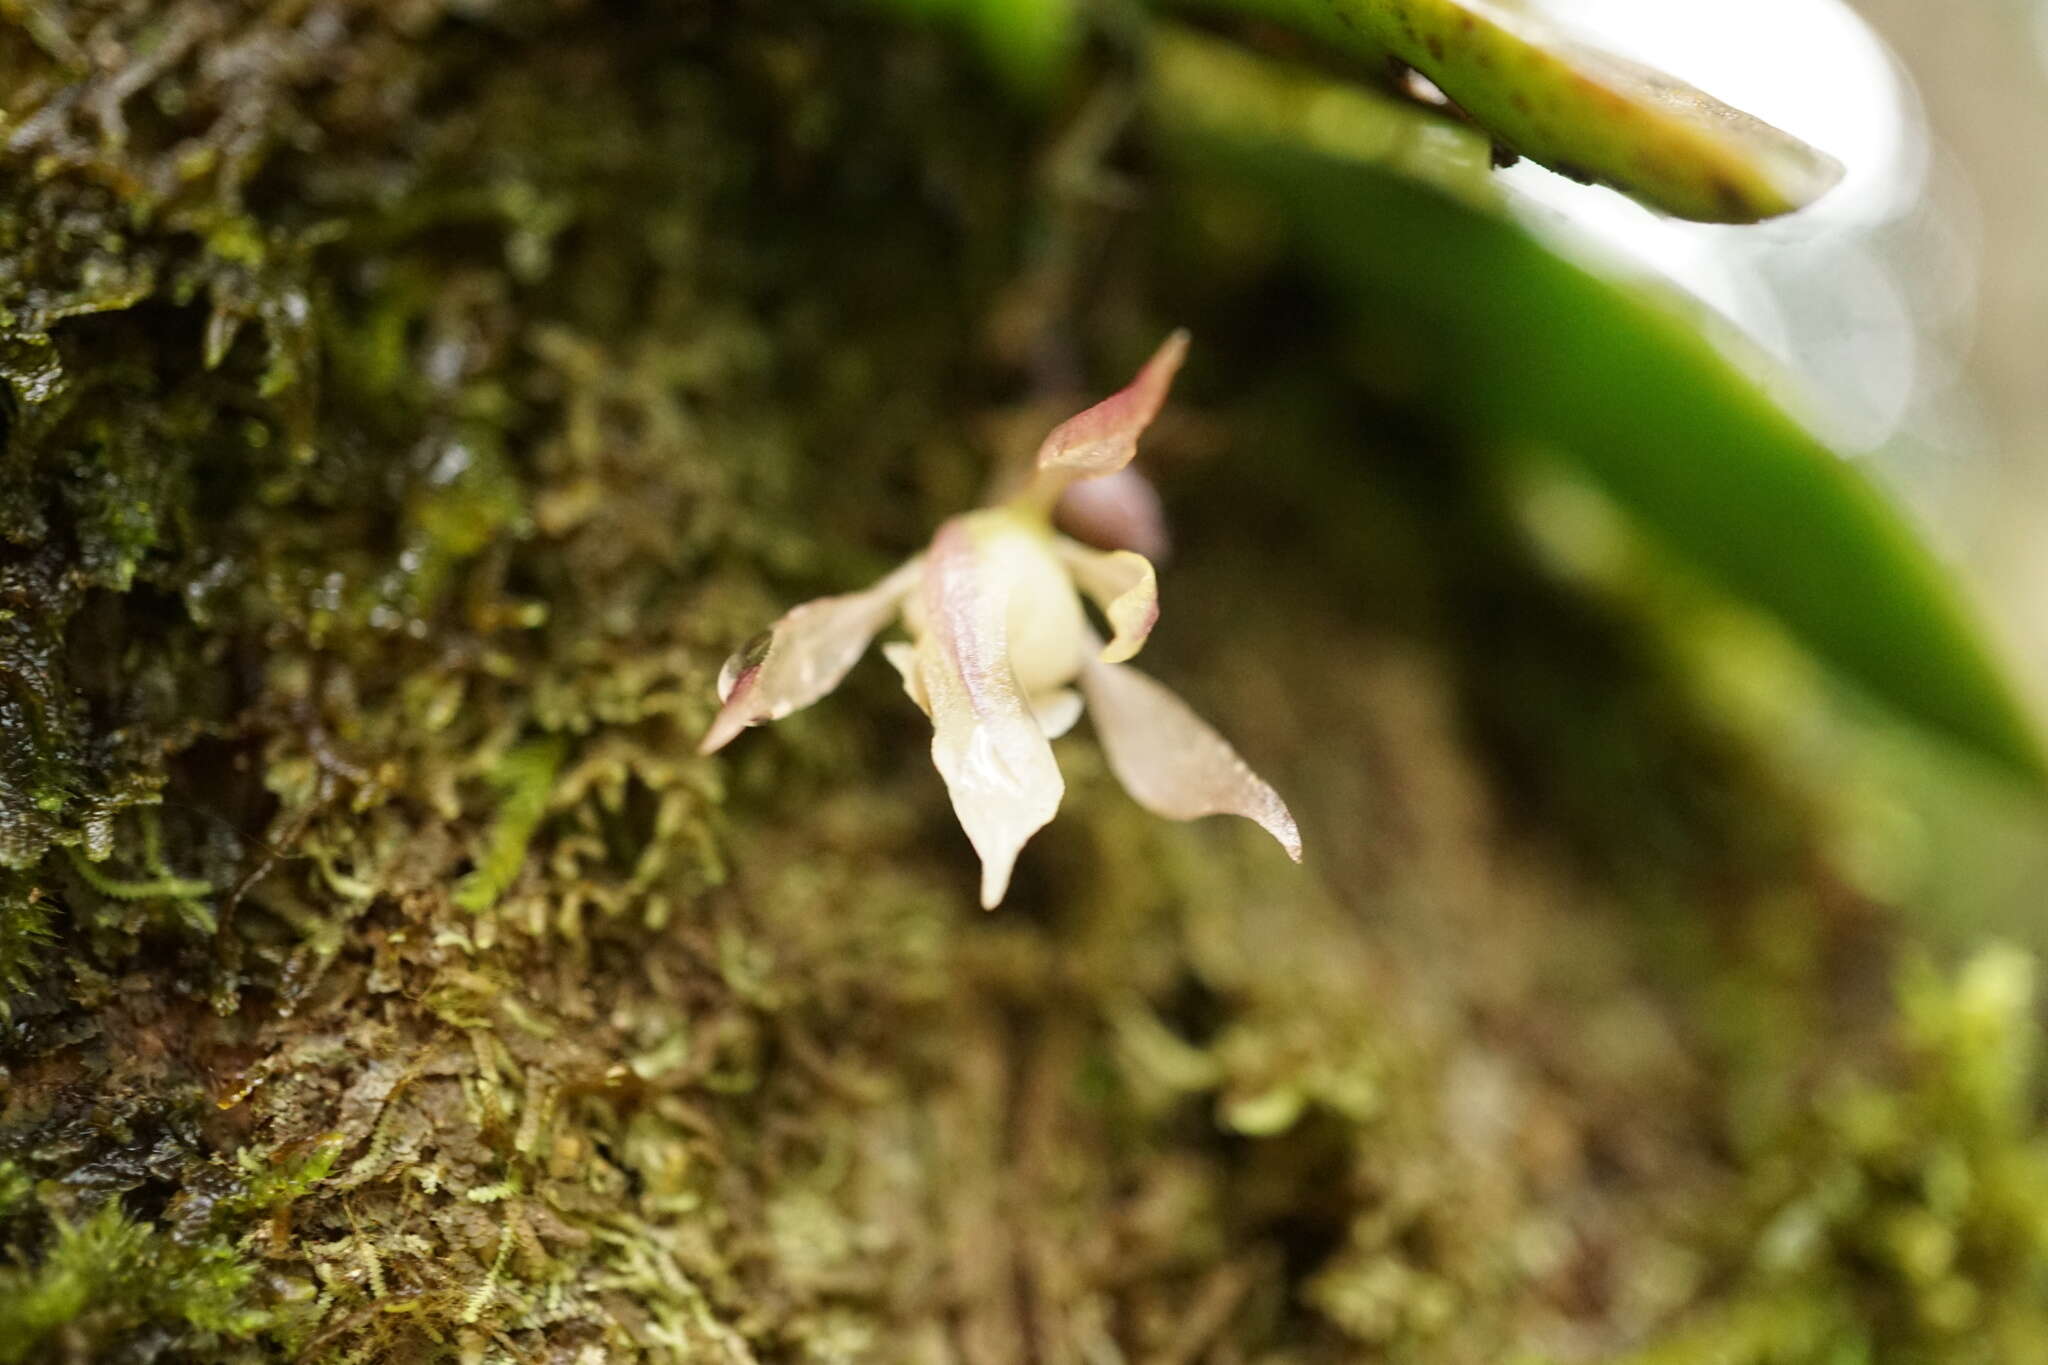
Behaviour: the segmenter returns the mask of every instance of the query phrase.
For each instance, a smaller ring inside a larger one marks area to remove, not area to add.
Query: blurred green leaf
[[[1843,172],[1837,162],[1787,134],[1665,74],[1579,41],[1513,0],[1163,0],[1167,3],[1271,21],[1378,70],[1392,57],[1423,73],[1503,145],[1573,178],[1607,184],[1666,212],[1701,221],[1751,222],[1799,209],[1832,188]]]
[[[1040,95],[1056,87],[1078,49],[1081,29],[1078,0],[874,0],[878,5],[915,18],[945,23],[964,31],[980,49],[985,60],[1013,90]]]
[[[1907,715],[2037,782],[2048,782],[2048,762],[2037,729],[2011,689],[1954,584],[1898,513],[1864,477],[1778,407],[1711,342],[1697,321],[1650,292],[1613,283],[1565,259],[1470,195],[1446,196],[1440,176],[1411,177],[1410,168],[1384,156],[1347,154],[1310,128],[1285,124],[1285,111],[1302,107],[1309,77],[1246,58],[1221,63],[1206,44],[1167,38],[1153,60],[1152,120],[1165,146],[1199,178],[1220,176],[1252,189],[1284,215],[1303,246],[1358,303],[1361,324],[1397,330],[1382,349],[1392,364],[1408,367],[1409,397],[1497,441],[1551,445],[1570,456],[1644,527],[1726,590],[1776,616],[1812,651]]]

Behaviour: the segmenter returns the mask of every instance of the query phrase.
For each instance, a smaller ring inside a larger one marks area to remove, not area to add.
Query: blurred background
[[[1684,223],[1525,162],[1506,171],[1525,216],[1555,240],[1665,276],[1721,314],[1760,352],[1759,374],[1898,496],[1972,588],[2021,683],[2038,704],[2048,703],[2048,346],[2048,254],[2041,249],[2041,224],[2048,221],[2048,5],[2022,0],[1936,5],[1910,0],[1730,0],[1710,6],[1644,5],[1625,0],[1544,0],[1543,8],[1612,47],[1669,71],[1812,142],[1845,164],[1843,185],[1809,210],[1754,228]],[[2041,942],[2048,932],[2033,929],[2048,851],[2038,812],[1903,738],[1873,761],[1860,797],[1873,882],[1931,905],[1958,933],[2007,932]]]
[[[2037,1365],[2048,1360],[2048,1129],[2039,1084],[2048,765],[2002,676],[2048,712],[2048,15],[2043,0],[1523,0],[1826,150],[1847,176],[1808,211],[1745,229],[1682,224],[1528,164],[1500,176],[1527,231],[1501,221],[1491,137],[1381,92],[1426,97],[1319,0],[5,0],[0,4],[0,1360],[804,1362],[804,1365]],[[926,723],[879,660],[838,696],[707,760],[720,663],[794,603],[875,581],[1179,324],[1202,339],[1142,466],[1183,549],[1146,664],[1295,803],[1311,856],[1297,869],[1245,823],[1150,816],[1086,736],[1062,742],[1064,813],[1035,840],[1001,914],[973,910],[974,858],[931,763]],[[1402,49],[1478,113],[1490,95],[1566,135],[1509,140],[1705,218],[1767,215],[1801,198],[1583,76],[1478,46],[1461,71],[1410,25]],[[1887,487],[1967,585],[2008,669],[1992,668],[1942,575],[1844,460]],[[1380,36],[1432,16],[1447,50],[1512,1],[1359,5]],[[1765,404],[1701,332],[1824,435]]]
[[[1958,251],[1952,328],[1923,340],[1928,357],[1916,376],[1916,393],[1941,384],[1952,394],[1956,437],[1976,439],[1975,447],[1954,450],[1925,477],[1911,477],[1911,455],[1898,443],[1887,451],[1880,468],[1899,476],[1916,505],[1945,520],[1945,542],[1986,589],[2036,697],[2048,690],[2048,546],[2048,390],[2043,387],[2042,357],[2048,353],[2048,261],[2041,249],[2041,224],[2048,219],[2048,5],[2010,0],[1963,6],[1930,6],[1905,0],[1866,0],[1861,12],[1894,52],[1904,119],[1920,170],[1904,210],[1934,220]]]
[[[1932,7],[1903,0],[1736,0],[1713,6],[1642,6],[1623,0],[1545,0],[1544,8],[1609,45],[1685,78],[1827,150],[1848,168],[1843,184],[1810,210],[1753,229],[1679,222],[1525,162],[1506,171],[1531,220],[1560,236],[1580,235],[1670,278],[1713,307],[1797,375],[1793,397],[1842,449],[1860,454],[1997,599],[2004,627],[2038,695],[2048,678],[2048,604],[2037,591],[2044,549],[2038,521],[2048,422],[2039,358],[2048,346],[2048,267],[2037,245],[2048,189],[2048,8],[2007,1]]]

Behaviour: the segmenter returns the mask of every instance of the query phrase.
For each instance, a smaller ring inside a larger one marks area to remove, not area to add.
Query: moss
[[[144,1326],[173,1333],[190,1350],[217,1349],[224,1343],[244,1339],[266,1322],[266,1314],[249,1306],[253,1269],[226,1246],[183,1246],[126,1218],[117,1205],[109,1203],[76,1224],[57,1223],[31,1270],[0,1272],[0,1360],[14,1362],[48,1358],[50,1349],[78,1358],[91,1358],[105,1345]]]
[[[455,887],[452,900],[458,908],[479,912],[491,909],[521,870],[531,840],[545,816],[565,747],[555,739],[524,744],[505,754],[491,780],[502,794],[502,803],[480,864]]]
[[[1875,1359],[1970,1361],[1956,1312],[2025,1343],[2041,1253],[2020,998],[2006,957],[1887,996],[1897,922],[1830,880],[1809,801],[1701,717],[1639,610],[1591,603],[1532,570],[1463,451],[1419,416],[1349,398],[1335,333],[1285,265],[1252,248],[1180,270],[1191,240],[1165,193],[1113,214],[1074,186],[1156,174],[1058,145],[943,44],[876,19],[683,4],[318,7],[101,3],[27,7],[6,34],[9,437],[0,464],[0,1161],[0,1337],[19,1358],[806,1360],[1486,1360],[1724,1351],[1803,1361],[1798,1342],[1870,1342]],[[1085,739],[1068,744],[1069,808],[1025,860],[1010,909],[983,918],[914,714],[880,670],[714,762],[692,757],[722,655],[793,599],[871,579],[962,505],[1043,405],[1025,381],[1142,351],[1173,320],[1204,340],[1157,450],[1184,547],[1155,661],[1298,799],[1315,871],[1292,872],[1251,832],[1163,825],[1129,806]]]
[[[0,996],[11,997],[29,988],[40,965],[44,948],[54,937],[51,925],[52,910],[43,900],[39,888],[16,881],[6,885],[0,904]]]
[[[2036,1124],[2032,960],[2013,950],[1993,946],[1947,974],[1918,959],[1902,972],[1898,1030],[1859,1063],[1829,1062],[1810,1089],[1784,1097],[1760,1124],[1755,1108],[1730,1117],[1747,1176],[1741,1211],[1727,1226],[1745,1248],[1738,1280],[1659,1340],[1627,1358],[1643,1365],[1682,1365],[1686,1362],[1999,1362],[2031,1359],[2048,1341],[2043,1201],[2048,1199],[2048,1151]]]

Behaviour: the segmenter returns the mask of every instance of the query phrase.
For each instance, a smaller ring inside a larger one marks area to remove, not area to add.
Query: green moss
[[[56,1222],[32,1270],[0,1270],[0,1359],[12,1363],[51,1358],[50,1351],[85,1359],[142,1325],[174,1329],[187,1349],[201,1351],[249,1336],[265,1323],[265,1314],[249,1306],[253,1268],[226,1246],[185,1246],[130,1220],[110,1202],[77,1223]]]
[[[51,925],[52,909],[43,900],[37,888],[15,881],[0,883],[5,889],[0,892],[0,1008],[5,1008],[5,998],[28,989],[41,963],[44,949],[54,937]]]
[[[502,803],[478,867],[464,877],[452,894],[455,906],[478,913],[492,908],[523,867],[528,847],[545,814],[565,748],[559,741],[536,741],[516,747],[503,756],[492,776],[492,783],[501,793]]]
[[[1691,1361],[1972,1363],[2030,1360],[2048,1344],[2048,1148],[2036,1124],[2032,961],[2011,949],[1986,949],[1949,975],[1916,960],[1903,973],[1898,1031],[1860,1064],[1835,1063],[1812,1088],[1784,1097],[1764,1126],[1749,1112],[1734,1126],[1747,1175],[1744,1213],[1729,1229],[1748,1243],[1739,1278],[1717,1301],[1687,1315],[1662,1341],[1627,1357],[1635,1365],[1683,1365]]]

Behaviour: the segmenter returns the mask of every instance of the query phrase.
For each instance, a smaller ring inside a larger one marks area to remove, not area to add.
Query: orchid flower
[[[865,591],[817,599],[793,609],[727,661],[717,684],[722,706],[699,748],[706,755],[723,748],[744,729],[804,708],[836,687],[880,631],[899,620],[911,639],[882,646],[908,693],[934,724],[932,754],[960,822],[982,862],[981,901],[989,909],[1001,902],[1021,848],[1056,812],[1065,788],[1049,742],[1070,730],[1086,705],[1111,767],[1133,799],[1157,814],[1182,821],[1220,812],[1244,816],[1266,828],[1297,863],[1302,856],[1298,828],[1280,797],[1171,691],[1125,664],[1140,650],[1159,615],[1153,564],[1132,550],[1097,551],[1055,533],[1051,515],[1069,485],[1122,472],[1134,456],[1138,437],[1159,412],[1186,352],[1187,335],[1176,331],[1124,389],[1058,426],[1041,445],[1030,483],[1008,501],[947,520],[926,550]],[[1080,595],[1095,601],[1112,631],[1106,644],[1090,626]]]

